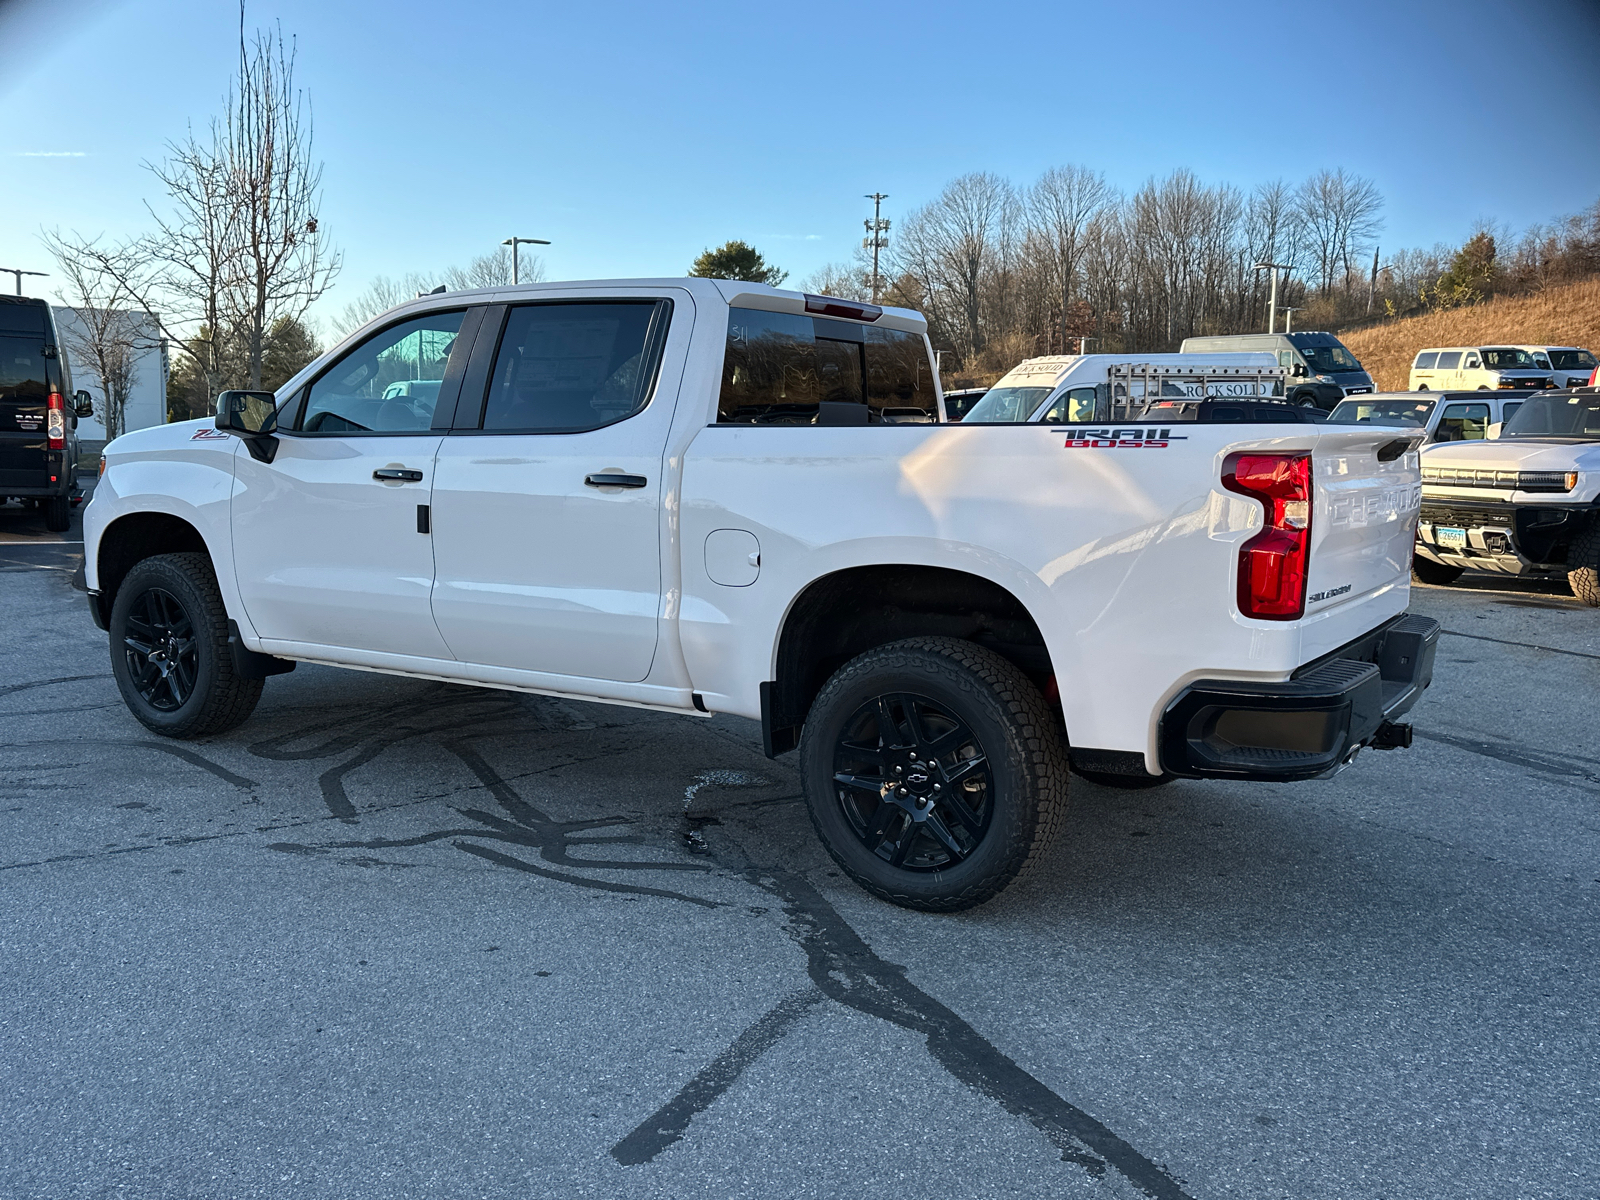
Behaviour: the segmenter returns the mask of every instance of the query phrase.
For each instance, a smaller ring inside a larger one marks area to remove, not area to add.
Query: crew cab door
[[[623,682],[641,682],[649,673],[655,652],[662,586],[661,545],[664,452],[693,319],[692,302],[686,292],[626,290],[491,308],[457,411],[456,424],[439,449],[433,495],[435,563],[433,612],[447,645],[460,661],[557,675]]]
[[[347,649],[446,660],[451,657],[429,609],[434,567],[427,512],[441,430],[432,428],[442,393],[451,412],[481,309],[430,312],[385,327],[340,357],[284,407],[273,461],[258,461],[244,445],[236,452],[232,520],[235,569],[244,608],[258,635],[267,641],[328,650],[330,658]]]

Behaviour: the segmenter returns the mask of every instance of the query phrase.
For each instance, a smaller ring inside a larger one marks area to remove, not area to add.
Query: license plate
[[[1436,545],[1442,548],[1451,549],[1464,549],[1467,543],[1466,530],[1461,528],[1435,527],[1434,533]]]

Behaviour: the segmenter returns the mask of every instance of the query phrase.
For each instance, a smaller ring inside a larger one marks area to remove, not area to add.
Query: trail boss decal
[[[192,435],[191,440],[227,439],[232,436],[229,432],[212,427],[199,429]]]
[[[1065,449],[1114,449],[1167,448],[1172,440],[1187,440],[1186,435],[1173,436],[1169,427],[1113,427],[1056,429],[1067,434]]]

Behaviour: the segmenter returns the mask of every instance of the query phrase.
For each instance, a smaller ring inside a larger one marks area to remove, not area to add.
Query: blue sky
[[[891,218],[927,200],[957,174],[988,169],[1024,184],[1052,165],[1081,161],[1127,189],[1179,167],[1242,186],[1339,166],[1374,179],[1386,198],[1384,247],[1460,241],[1481,216],[1520,226],[1582,209],[1600,198],[1600,4],[1589,0],[1353,0],[1348,3],[1156,0],[1110,5],[997,0],[981,4],[807,2],[658,4],[250,0],[250,25],[279,21],[299,42],[298,78],[314,104],[317,152],[326,160],[323,227],[345,253],[345,272],[320,312],[334,311],[373,276],[461,263],[512,234],[551,238],[545,263],[553,278],[682,274],[700,249],[740,236],[800,279],[822,264],[848,258],[875,190],[887,192]],[[140,162],[161,155],[164,141],[217,112],[235,63],[237,11],[228,3],[183,0],[0,0],[0,266],[51,267],[36,237],[41,226],[125,236],[147,225],[141,199],[160,200]]]

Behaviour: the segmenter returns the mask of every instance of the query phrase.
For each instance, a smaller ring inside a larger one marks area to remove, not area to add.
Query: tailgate
[[[1421,495],[1419,442],[1423,431],[1394,428],[1322,427],[1312,455],[1314,468],[1312,534],[1304,624],[1303,662],[1337,648],[1406,608],[1409,598],[1410,564]]]

